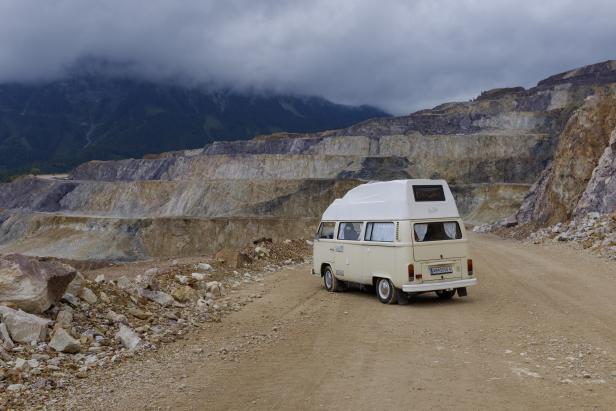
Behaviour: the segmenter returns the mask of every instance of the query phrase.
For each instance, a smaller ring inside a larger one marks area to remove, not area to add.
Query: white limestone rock
[[[20,310],[15,310],[5,306],[0,306],[0,314],[2,321],[6,326],[12,340],[19,343],[29,344],[33,342],[38,342],[45,341],[47,336],[47,329],[51,321],[25,312]]]
[[[49,344],[51,348],[58,352],[69,353],[78,353],[81,349],[81,344],[79,340],[75,339],[67,332],[62,328],[57,328]]]

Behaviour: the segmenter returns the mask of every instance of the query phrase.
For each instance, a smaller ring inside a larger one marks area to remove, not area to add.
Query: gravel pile
[[[0,328],[0,409],[42,409],[52,407],[60,402],[77,379],[86,379],[94,368],[112,366],[179,339],[204,322],[219,321],[227,313],[238,310],[252,299],[237,297],[229,291],[241,288],[242,284],[261,281],[264,273],[276,271],[285,266],[307,262],[312,249],[310,242],[303,240],[286,240],[282,242],[263,242],[240,251],[250,257],[251,261],[240,268],[231,268],[220,258],[204,259],[198,264],[184,264],[173,261],[168,269],[163,269],[153,266],[135,277],[120,276],[110,279],[101,274],[89,280],[80,274],[71,283],[60,301],[41,314],[34,315],[19,311],[8,305],[0,305],[0,315],[29,316],[36,327],[34,335],[29,327],[19,332],[29,332],[31,343],[15,342],[17,328],[12,329],[13,337],[5,325],[8,317],[4,316]]]
[[[575,219],[567,223],[559,223],[552,226],[540,229],[529,234],[527,238],[527,241],[537,244],[548,242],[565,242],[580,246],[590,251],[594,254],[616,261],[616,214],[602,214],[592,212],[581,218]]]
[[[583,217],[579,217],[565,223],[559,223],[546,227],[534,227],[529,224],[510,228],[506,227],[502,222],[482,225],[474,227],[473,231],[481,233],[491,232],[501,236],[514,238],[535,244],[540,244],[552,242],[569,244],[589,251],[596,255],[616,261],[616,212],[612,214],[602,214],[594,212],[590,212]]]

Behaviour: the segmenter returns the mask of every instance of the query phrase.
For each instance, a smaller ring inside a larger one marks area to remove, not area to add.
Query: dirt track
[[[83,383],[90,388],[76,392],[69,402],[76,407],[115,409],[391,409],[529,409],[614,409],[616,402],[616,265],[567,248],[524,245],[490,236],[472,236],[472,252],[480,285],[469,291],[469,297],[443,302],[428,294],[405,306],[385,306],[370,294],[357,291],[329,295],[322,287],[319,279],[309,275],[307,265],[269,275],[264,285],[256,284],[244,292],[264,294],[242,310],[225,318],[221,324],[210,324],[189,339],[163,348],[154,357],[97,374],[96,379],[107,382],[96,387],[91,379]]]

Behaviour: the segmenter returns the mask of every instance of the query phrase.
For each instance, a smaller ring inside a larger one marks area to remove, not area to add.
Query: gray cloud
[[[77,0],[0,0],[0,81],[35,81],[61,77],[77,61],[87,56],[125,63],[121,70],[150,78],[178,78],[188,81],[259,90],[321,95],[338,102],[354,104],[375,104],[398,115],[446,101],[468,99],[489,88],[516,85],[531,86],[544,77],[567,69],[616,57],[616,3],[612,1],[526,0],[373,0],[287,0],[166,1],[111,0],[92,2]]]

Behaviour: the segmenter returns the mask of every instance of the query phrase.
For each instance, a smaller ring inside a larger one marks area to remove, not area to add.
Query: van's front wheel
[[[376,293],[378,298],[382,303],[389,304],[395,304],[397,301],[397,292],[395,288],[389,279],[381,278],[377,280],[376,287]]]
[[[332,292],[336,292],[340,290],[341,288],[341,282],[337,279],[335,277],[330,266],[326,266],[324,270],[323,275],[324,285],[327,291]]]

